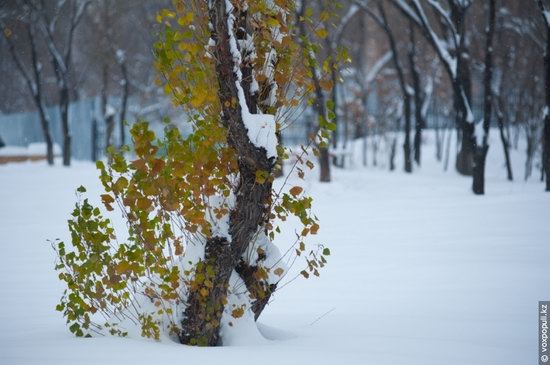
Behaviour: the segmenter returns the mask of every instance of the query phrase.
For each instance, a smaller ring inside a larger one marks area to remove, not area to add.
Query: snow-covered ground
[[[411,175],[405,175],[399,160],[397,172],[360,167],[358,162],[351,170],[333,170],[334,183],[322,185],[309,180],[307,190],[315,199],[315,208],[322,225],[317,239],[331,248],[330,262],[319,279],[299,280],[279,291],[260,319],[260,328],[267,340],[258,341],[257,336],[243,337],[240,345],[218,348],[195,348],[140,339],[101,338],[77,339],[69,333],[60,314],[54,310],[63,289],[53,269],[55,255],[46,239],[67,238],[66,222],[75,200],[74,189],[84,183],[92,196],[101,191],[94,167],[87,163],[77,163],[70,169],[60,167],[50,168],[43,163],[25,163],[0,166],[0,364],[215,364],[259,363],[264,364],[469,364],[534,364],[537,360],[537,302],[550,299],[550,195],[537,180],[510,183],[505,180],[500,146],[496,140],[490,151],[486,196],[474,196],[470,191],[471,181],[452,172],[444,174],[440,165],[434,163],[432,144],[426,147],[423,168]],[[513,151],[516,175],[523,175],[522,153]],[[293,232],[278,236],[278,242],[283,246],[293,238]]]

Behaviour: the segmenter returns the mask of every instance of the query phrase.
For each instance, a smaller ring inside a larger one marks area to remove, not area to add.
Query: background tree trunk
[[[416,65],[416,43],[414,25],[411,20],[409,23],[410,42],[409,49],[409,63],[412,79],[414,93],[415,115],[415,124],[414,147],[414,159],[418,166],[422,165],[421,164],[422,129],[425,128],[425,124],[422,113],[423,97],[421,88],[420,75]]]
[[[495,0],[489,0],[488,19],[488,24],[486,30],[486,51],[485,60],[484,83],[484,108],[483,131],[482,144],[475,147],[473,174],[473,184],[472,188],[475,195],[483,195],[485,192],[485,170],[486,158],[489,146],[488,143],[489,131],[492,114],[493,97],[492,86],[493,64],[493,39],[495,24]],[[479,136],[477,136],[479,142]]]
[[[503,147],[503,151],[505,156],[505,160],[507,172],[507,178],[509,181],[513,181],[513,172],[510,157],[510,143],[505,133],[504,126],[504,116],[502,112],[501,105],[500,94],[495,104],[496,109],[496,113],[499,131],[501,142]]]
[[[543,138],[543,162],[546,178],[546,191],[550,193],[550,23],[547,15],[549,11],[545,7],[542,0],[538,0],[538,4],[546,27],[546,38],[544,58],[545,76],[545,81],[544,85],[545,91],[545,110]]]
[[[120,147],[124,146],[126,138],[125,128],[127,107],[129,95],[129,80],[126,61],[124,55],[117,55],[117,57],[121,71],[122,78],[121,83],[123,91],[122,96],[119,125],[120,129]]]
[[[314,108],[317,114],[318,118],[328,119],[328,114],[326,109],[325,96],[319,78],[319,72],[315,65],[312,64],[310,68],[312,80],[314,85],[315,99]],[[331,177],[330,164],[328,147],[323,147],[319,146],[319,156],[320,178],[320,182],[331,182]],[[302,0],[301,5],[297,12],[297,18],[299,30],[302,37],[308,37],[304,22],[299,19],[304,17],[307,4],[307,0]],[[314,134],[315,136],[319,130],[319,121]],[[305,51],[308,52],[301,40],[300,42]]]

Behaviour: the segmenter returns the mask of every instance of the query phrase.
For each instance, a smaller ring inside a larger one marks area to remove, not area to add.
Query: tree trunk
[[[546,24],[547,28],[546,35],[546,49],[544,58],[545,74],[545,99],[546,103],[544,123],[543,140],[543,147],[544,151],[543,156],[543,164],[545,172],[546,178],[546,191],[550,193],[550,24]]]
[[[69,88],[66,84],[61,87],[60,94],[60,112],[63,140],[62,154],[63,158],[63,165],[68,167],[71,163],[71,149],[72,137],[70,132],[69,117]]]
[[[363,139],[362,148],[362,152],[363,166],[366,167],[368,166],[368,118],[366,117],[366,113],[365,111],[364,129],[362,139]]]
[[[206,241],[204,265],[197,265],[197,270],[216,273],[208,278],[214,284],[205,297],[198,288],[189,293],[180,339],[183,344],[220,345],[219,331],[231,273],[241,261],[241,257],[251,242],[255,234],[260,230],[268,215],[271,201],[272,184],[268,181],[263,184],[256,183],[256,171],[261,170],[271,173],[275,162],[273,158],[268,158],[265,149],[256,147],[249,139],[244,122],[241,103],[232,103],[232,100],[240,100],[237,85],[239,81],[234,71],[239,65],[235,65],[230,45],[230,35],[236,31],[228,28],[228,11],[225,0],[212,0],[209,6],[209,16],[212,27],[211,37],[215,44],[214,53],[218,83],[218,95],[222,109],[222,122],[227,131],[228,144],[237,153],[239,173],[239,182],[234,194],[236,198],[235,206],[231,209],[229,223],[230,243],[227,238],[215,236]],[[246,11],[234,16],[240,23],[235,25],[240,29],[246,29],[247,16]],[[250,88],[242,86],[247,104],[257,99],[249,93]],[[249,285],[253,277],[247,275],[251,270],[242,270],[243,281]],[[256,304],[256,319],[263,307]],[[250,112],[256,111],[257,105],[248,105]],[[267,293],[267,299],[261,298],[267,302],[271,293]]]
[[[409,64],[412,77],[412,81],[414,93],[415,115],[415,124],[414,147],[414,159],[417,165],[421,166],[421,155],[422,133],[425,123],[422,114],[422,105],[423,101],[420,78],[415,59],[416,57],[416,42],[415,38],[414,25],[410,20],[409,25],[410,40],[409,57]]]
[[[410,139],[411,125],[411,105],[410,96],[405,89],[404,101],[405,107],[405,138],[403,146],[404,152],[404,168],[405,172],[410,173],[412,172],[411,143]]]
[[[550,193],[550,115],[547,114],[545,117],[544,126],[544,140],[543,144],[544,152],[544,156],[543,161],[546,179],[546,191]]]
[[[489,130],[492,116],[493,95],[492,88],[493,60],[492,56],[493,52],[493,39],[495,23],[495,0],[489,0],[488,25],[486,29],[486,51],[485,60],[484,83],[484,110],[483,129],[482,146],[476,145],[475,148],[473,172],[473,192],[477,195],[483,195],[485,192],[485,168],[486,158],[489,146],[488,145]]]
[[[95,118],[92,120],[92,124],[91,129],[92,127],[91,136],[91,160],[95,163],[98,159],[97,151],[98,137],[98,130],[97,121]]]
[[[326,108],[324,91],[321,86],[318,72],[316,65],[310,62],[310,70],[313,83],[314,86],[315,98],[314,108],[319,118],[323,118],[328,121],[328,116]],[[331,177],[329,155],[328,147],[319,147],[320,182],[331,182]],[[298,10],[297,18],[299,30],[302,37],[308,37],[304,22],[299,20],[305,13],[307,2],[306,0],[302,0],[301,6]],[[314,136],[316,135],[320,128],[318,122]],[[301,43],[304,51],[309,52],[305,47],[303,43]]]
[[[448,169],[450,156],[451,150],[451,145],[453,128],[447,128],[450,129],[446,132],[447,134],[447,139],[445,151],[444,166],[444,171],[447,171]]]
[[[42,92],[41,71],[42,70],[38,60],[37,50],[35,40],[35,33],[32,25],[28,25],[27,29],[30,41],[31,41],[31,56],[35,81],[35,86],[33,89],[29,80],[28,84],[31,89],[31,94],[34,88],[33,99],[38,110],[39,114],[42,131],[45,140],[47,160],[49,165],[54,165],[53,139],[51,135],[50,126],[50,122],[43,100]],[[14,48],[12,52],[15,52]]]
[[[255,299],[251,308],[254,314],[255,320],[257,320],[265,307],[276,288],[275,284],[268,285],[264,282],[256,280],[256,277],[259,267],[250,265],[241,260],[235,270],[242,278],[248,290]]]
[[[54,165],[54,161],[53,140],[50,131],[50,123],[49,118],[46,113],[44,105],[40,102],[40,97],[35,98],[35,104],[38,108],[40,120],[42,131],[46,146],[46,152],[47,160],[49,165]]]
[[[126,64],[125,60],[121,60],[120,65],[122,77],[122,83],[123,89],[121,106],[120,115],[120,147],[124,146],[126,140],[125,135],[126,135],[125,130],[126,116],[128,99],[129,95],[129,83]]]
[[[106,115],[105,120],[106,125],[105,138],[105,151],[108,155],[109,153],[109,147],[113,146],[113,134],[115,126],[114,115],[115,114],[108,114],[110,115]]]
[[[328,148],[319,148],[320,172],[320,182],[330,182],[331,180],[330,168],[329,157],[329,153]]]
[[[395,169],[395,159],[397,142],[397,138],[395,137],[394,137],[391,144],[389,160],[389,167],[390,171],[394,171]]]
[[[456,166],[457,171],[462,175],[471,176],[473,172],[474,156],[476,145],[474,120],[471,107],[472,94],[471,89],[470,56],[468,52],[465,28],[466,13],[467,9],[457,5],[457,2],[450,2],[451,8],[451,15],[454,24],[460,37],[460,42],[456,51],[456,77],[452,80],[457,120],[456,126],[461,129],[460,138],[460,150],[457,155]]]
[[[466,176],[471,176],[473,169],[473,157],[475,146],[474,123],[467,120],[468,117],[467,106],[461,96],[462,88],[459,81],[453,82],[458,85],[454,87],[455,98],[456,122],[457,127],[460,129],[460,149],[457,155],[456,168],[459,173]]]
[[[508,139],[506,136],[504,128],[504,116],[500,105],[501,101],[497,99],[496,106],[496,112],[499,131],[501,142],[502,142],[503,150],[505,156],[505,160],[507,172],[507,178],[509,181],[513,181],[513,172],[511,163],[509,150],[510,148],[510,144]]]
[[[475,195],[483,195],[484,193],[485,180],[484,167],[487,153],[489,147],[486,145],[476,147],[474,155],[473,178],[473,182],[472,189]]]
[[[224,238],[215,236],[207,240],[205,248],[205,260],[197,266],[197,272],[203,275],[213,283],[213,287],[209,289],[206,298],[201,294],[200,290],[196,290],[190,291],[187,300],[187,306],[184,312],[184,318],[182,322],[182,331],[179,337],[181,343],[190,345],[209,346],[214,346],[221,345],[219,335],[220,325],[227,293],[229,279],[233,268],[231,249],[228,241]],[[214,273],[213,277],[207,274],[209,271]],[[213,270],[207,270],[207,267]]]
[[[527,181],[531,177],[533,161],[535,153],[536,145],[536,141],[535,134],[529,131],[529,127],[527,127],[526,136],[526,158],[525,165],[524,180]]]

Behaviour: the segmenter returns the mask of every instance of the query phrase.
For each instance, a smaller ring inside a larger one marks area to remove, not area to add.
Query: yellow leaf
[[[121,262],[117,265],[116,265],[115,269],[118,274],[122,274],[130,269],[130,265],[128,262],[122,261],[124,262]]]
[[[107,194],[103,194],[102,196],[101,194],[102,201],[105,203],[113,203],[114,201],[113,197],[111,195]]]
[[[241,306],[240,308],[237,308],[232,311],[232,316],[235,318],[239,318],[243,316],[244,314],[244,310]]]
[[[274,274],[280,277],[281,276],[283,275],[284,271],[283,269],[279,267],[278,269],[277,267],[274,271]]]
[[[326,28],[320,28],[315,31],[315,32],[318,37],[322,39],[325,39],[328,35],[328,30],[327,32]]]
[[[188,12],[187,14],[183,16],[178,19],[178,24],[181,26],[185,26],[189,24],[193,21],[193,14],[192,12]]]
[[[111,205],[114,201],[113,197],[111,195],[107,194],[102,194],[101,197],[103,203],[108,211],[112,211],[113,209]]]
[[[193,93],[193,97],[190,102],[193,108],[198,108],[203,104],[206,99],[208,94],[206,89],[205,88],[201,88],[199,89],[195,89],[195,92]]]

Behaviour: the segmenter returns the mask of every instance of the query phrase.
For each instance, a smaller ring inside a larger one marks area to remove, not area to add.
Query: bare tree
[[[389,24],[383,4],[379,0],[376,3],[378,14],[373,11],[367,6],[363,6],[363,8],[371,17],[384,31],[387,36],[392,54],[393,63],[398,77],[398,81],[402,92],[404,105],[405,133],[405,138],[403,147],[404,151],[404,170],[408,173],[412,172],[411,143],[410,139],[411,125],[411,102],[412,94],[405,78],[404,70],[399,58],[395,36]]]
[[[47,113],[45,103],[43,89],[43,78],[42,76],[43,66],[39,60],[38,55],[37,34],[35,29],[37,20],[36,15],[25,4],[20,4],[22,9],[25,11],[25,16],[21,17],[26,34],[29,41],[31,72],[25,67],[25,63],[22,58],[16,47],[16,43],[23,44],[19,35],[15,33],[12,27],[5,23],[4,19],[0,18],[0,25],[2,29],[2,33],[7,43],[9,51],[13,61],[24,80],[31,95],[38,112],[41,127],[46,147],[46,153],[48,164],[54,165],[53,141],[50,129],[51,122]]]
[[[60,0],[52,10],[47,7],[44,1],[28,0],[26,1],[36,14],[38,26],[45,39],[55,74],[59,91],[59,105],[61,124],[63,135],[63,145],[62,149],[63,165],[70,166],[71,162],[71,147],[72,139],[69,121],[69,109],[71,85],[71,61],[73,46],[73,42],[75,31],[83,16],[90,1],[68,0]],[[59,29],[60,19],[63,14],[68,14],[68,23],[65,28]]]
[[[448,0],[448,9],[444,8],[440,2],[435,0],[425,0],[424,2],[434,12],[438,27],[442,32],[437,33],[420,0],[392,0],[393,4],[407,17],[417,25],[436,53],[448,75],[453,87],[457,127],[461,129],[461,148],[457,158],[456,166],[459,173],[466,175],[472,174],[474,148],[476,143],[474,125],[474,118],[471,106],[471,84],[469,66],[470,59],[467,42],[466,31],[466,15],[472,3],[472,0]]]

